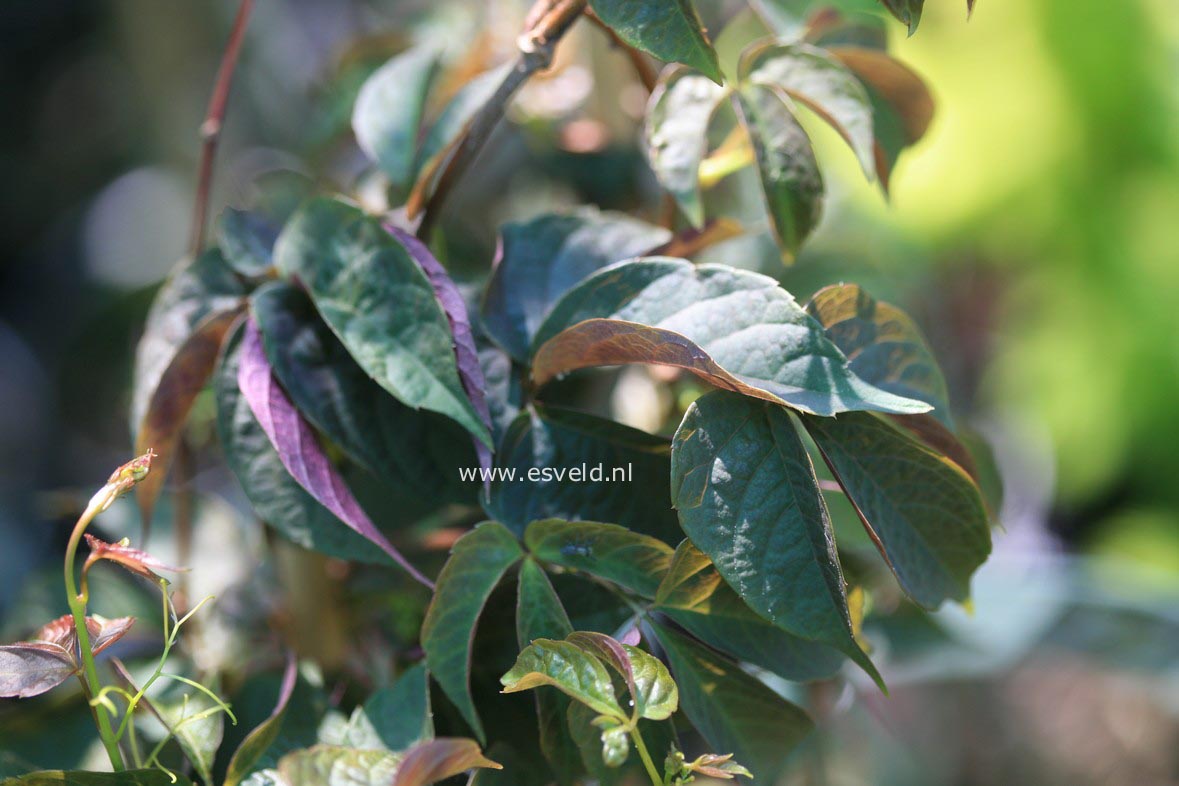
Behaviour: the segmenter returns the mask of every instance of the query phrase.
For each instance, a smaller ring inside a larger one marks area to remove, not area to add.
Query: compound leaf
[[[724,83],[717,56],[708,39],[698,15],[689,0],[651,0],[647,2],[634,2],[630,0],[590,0],[590,5],[595,14],[626,43],[663,61],[681,63],[703,73],[718,84]]]
[[[661,540],[634,532],[617,525],[588,521],[564,521],[557,518],[532,522],[524,533],[525,544],[533,555],[544,562],[585,572],[620,585],[645,597],[653,597],[673,554],[673,549]]]

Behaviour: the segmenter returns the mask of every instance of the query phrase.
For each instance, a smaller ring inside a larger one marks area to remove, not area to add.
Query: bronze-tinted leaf
[[[162,579],[158,572],[184,572],[186,569],[168,565],[141,550],[130,547],[125,540],[114,544],[103,541],[85,532],[84,536],[90,549],[90,554],[83,567],[83,572],[87,571],[96,561],[107,560],[120,565],[134,574],[155,582]]]
[[[0,647],[0,698],[27,698],[45,693],[65,681],[78,670],[71,654],[60,645],[42,641],[38,642],[22,642]]]
[[[417,744],[407,752],[399,767],[392,786],[426,786],[475,768],[503,769],[501,765],[484,757],[477,743],[473,740],[462,738],[438,738]]]
[[[96,615],[86,617],[86,624],[93,654],[97,655],[117,642],[128,632],[136,620],[132,617],[125,617],[110,619]]]

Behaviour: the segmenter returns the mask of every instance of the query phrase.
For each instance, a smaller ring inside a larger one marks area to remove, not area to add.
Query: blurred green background
[[[827,728],[799,781],[842,783],[1179,783],[1179,297],[1179,10],[1173,0],[980,0],[969,23],[959,0],[928,0],[922,27],[912,39],[892,24],[893,53],[926,77],[939,106],[928,137],[900,160],[887,204],[832,133],[811,123],[831,192],[825,222],[794,268],[783,270],[765,241],[755,236],[716,246],[707,257],[777,274],[800,299],[827,282],[854,280],[915,314],[945,366],[960,418],[992,443],[1007,489],[995,558],[976,581],[974,614],[950,609],[929,620],[900,612],[877,623],[891,700],[861,688],[828,699]],[[131,450],[126,420],[131,355],[153,290],[184,252],[203,111],[236,4],[177,0],[8,0],[0,11],[0,89],[5,109],[0,135],[0,616],[7,637],[23,634],[20,607],[42,566],[55,564],[76,506]],[[485,66],[505,57],[524,4],[507,0],[432,2],[259,0],[246,40],[218,165],[214,206],[249,202],[262,175],[280,168],[330,174],[350,186],[361,169],[346,132],[351,97],[366,71],[406,42],[408,22],[440,32],[455,46],[475,41]],[[583,201],[655,216],[659,201],[633,136],[643,100],[626,61],[588,28],[572,37],[558,72],[525,93],[447,217],[448,246],[456,269],[471,277],[490,263],[496,222]],[[202,458],[201,488],[213,492],[231,485],[211,454]],[[700,1],[709,22],[729,17],[740,3]],[[755,193],[737,176],[719,186],[717,199]],[[619,401],[620,417],[643,421],[632,402]]]

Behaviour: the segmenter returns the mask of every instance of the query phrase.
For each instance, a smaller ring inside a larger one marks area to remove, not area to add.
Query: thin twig
[[[205,118],[200,128],[202,143],[198,173],[198,180],[190,232],[190,252],[194,259],[203,249],[216,152],[228,105],[228,100],[233,77],[254,0],[242,0],[225,50],[218,70],[214,87]]]
[[[494,94],[472,119],[468,132],[448,162],[425,205],[421,222],[416,233],[419,238],[427,239],[437,219],[441,207],[461,177],[478,156],[496,126],[503,117],[508,103],[520,87],[535,73],[549,66],[557,43],[573,23],[581,16],[587,5],[587,0],[537,0],[526,16],[526,28],[518,42],[520,53],[514,66],[497,88]]]

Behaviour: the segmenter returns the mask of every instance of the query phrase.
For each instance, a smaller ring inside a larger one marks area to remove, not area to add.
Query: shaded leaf
[[[557,641],[543,638],[536,640],[521,652],[511,670],[501,677],[505,693],[514,693],[542,686],[552,686],[598,713],[620,721],[626,721],[627,715],[618,704],[609,673],[603,664],[595,655],[568,641]]]
[[[362,509],[319,445],[311,428],[295,408],[275,379],[264,351],[257,323],[251,318],[246,324],[238,370],[238,385],[246,402],[288,471],[298,484],[350,528],[377,546],[421,584],[432,588],[434,584],[408,562],[376,527]]]
[[[655,0],[639,3],[622,0],[590,0],[590,6],[596,15],[626,43],[663,61],[681,63],[703,73],[720,85],[723,79],[717,57],[690,0]]]
[[[204,717],[196,717],[201,713],[216,706],[208,696],[199,691],[183,697],[169,700],[159,697],[152,699],[152,704],[165,726],[174,732],[174,738],[204,784],[213,784],[212,769],[217,752],[223,739],[225,718],[222,712],[216,711]]]
[[[651,167],[660,183],[674,198],[687,219],[695,227],[702,227],[705,218],[699,179],[699,167],[708,150],[708,128],[713,115],[725,96],[725,90],[707,77],[682,67],[671,67],[661,75],[648,104],[645,128],[646,151]]]
[[[422,627],[421,640],[430,671],[444,692],[481,740],[486,738],[470,692],[471,652],[477,620],[490,594],[503,575],[524,555],[516,539],[504,526],[496,522],[484,522],[458,540],[440,575]]]
[[[241,275],[255,279],[264,276],[273,265],[273,249],[279,229],[275,221],[260,212],[241,210],[230,207],[224,210],[217,221],[216,234],[218,246],[226,263]]]
[[[790,680],[805,681],[830,678],[839,672],[845,657],[832,647],[792,635],[770,623],[750,609],[719,575],[709,558],[686,539],[677,549],[671,565],[658,590],[654,608],[670,618],[694,636],[710,646],[740,660],[759,666]]]
[[[783,91],[813,110],[840,134],[854,151],[866,175],[871,178],[875,173],[872,105],[864,86],[844,65],[821,49],[804,43],[785,43],[769,42],[750,47],[742,56],[740,68],[742,80]]]
[[[137,495],[144,522],[148,523],[170,466],[180,432],[197,394],[204,386],[212,372],[219,349],[242,306],[245,291],[241,282],[216,249],[206,252],[189,265],[175,272],[162,286],[153,302],[136,352],[131,410],[131,424],[138,455],[153,449],[159,457],[155,471],[139,484]]]
[[[393,564],[389,556],[376,545],[349,527],[341,526],[341,521],[294,480],[240,391],[238,381],[241,329],[228,341],[215,382],[219,438],[229,465],[259,518],[290,540],[306,548],[337,558],[383,564]]]
[[[683,536],[674,513],[667,501],[645,491],[665,484],[670,469],[668,440],[588,414],[534,404],[533,411],[522,413],[508,430],[501,442],[498,464],[505,471],[515,471],[516,481],[498,480],[492,484],[486,508],[491,515],[520,535],[531,521],[548,518],[612,521],[632,530],[676,543]],[[575,469],[580,480],[569,479]],[[601,479],[594,470],[601,466]]]
[[[790,753],[813,730],[813,723],[803,710],[785,700],[755,678],[682,635],[662,626],[655,626],[655,635],[667,656],[680,693],[682,708],[689,719],[714,749],[734,752],[737,758],[751,769],[758,781],[776,782]]]
[[[906,413],[929,411],[928,403],[903,398],[869,385],[853,374],[843,353],[824,336],[822,329],[773,278],[720,265],[698,265],[670,258],[648,258],[620,264],[594,275],[566,295],[553,310],[536,337],[532,375],[538,386],[567,371],[593,366],[627,363],[649,363],[681,367],[721,388],[821,415],[861,409]]]
[[[880,418],[866,413],[849,413],[834,419],[806,418],[804,422],[834,474],[905,591],[919,604],[933,609],[946,599],[965,601],[969,596],[969,579],[990,553],[990,534],[987,516],[978,487],[964,470]]]
[[[562,295],[588,276],[613,263],[642,254],[670,240],[670,231],[620,214],[582,210],[571,214],[548,214],[523,222],[507,223],[501,227],[499,255],[486,289],[481,308],[482,325],[493,339],[519,361],[527,361],[532,340],[547,314]]]
[[[98,655],[121,639],[130,629],[136,621],[134,617],[125,617],[109,619],[98,615],[91,615],[86,618],[86,625],[93,655]]]
[[[299,279],[308,289],[320,314],[364,370],[393,395],[410,407],[422,408],[451,417],[486,444],[490,445],[490,432],[463,389],[453,351],[453,340],[447,316],[438,302],[428,278],[401,244],[387,233],[380,223],[355,207],[338,200],[321,198],[310,201],[289,221],[276,244],[276,263],[282,273]]]
[[[684,529],[694,544],[711,558],[718,572],[753,610],[787,632],[841,649],[878,680],[874,667],[854,641],[843,576],[837,555],[830,519],[809,458],[786,409],[726,392],[713,392],[697,400],[689,408],[674,438],[672,464],[672,497]]]
[[[414,176],[418,135],[430,86],[438,70],[439,53],[432,47],[419,46],[398,54],[372,73],[360,89],[354,105],[351,122],[358,144],[368,157],[377,163],[393,185],[401,189],[408,188]]]
[[[653,597],[672,557],[673,549],[662,541],[627,529],[618,525],[587,521],[570,522],[558,519],[546,519],[532,522],[525,531],[525,544],[534,556],[547,563],[582,571],[617,584],[645,597]]]
[[[412,666],[400,675],[393,685],[376,691],[350,718],[347,739],[350,746],[360,748],[383,748],[390,751],[403,751],[420,742],[434,737],[427,671],[422,663]]]
[[[402,245],[427,276],[446,315],[453,336],[455,357],[460,380],[467,395],[490,435],[492,423],[486,396],[487,384],[484,377],[465,301],[460,291],[445,269],[422,242],[412,235],[392,226],[386,227]],[[491,449],[476,437],[474,442],[480,466],[487,468],[491,466]]]
[[[343,451],[385,483],[429,500],[469,502],[477,486],[460,482],[458,468],[472,465],[476,457],[467,445],[467,433],[450,419],[432,412],[412,410],[392,396],[361,369],[330,329],[319,319],[307,294],[287,282],[271,282],[258,289],[251,298],[252,310],[261,331],[265,352],[276,377],[301,413]]]
[[[78,671],[72,653],[59,644],[44,642],[23,642],[10,645],[0,646],[0,698],[28,698],[42,694],[59,685]]]
[[[477,743],[473,740],[457,738],[440,738],[417,744],[407,752],[391,786],[427,786],[471,769],[479,768],[502,769],[501,765],[484,757]]]
[[[620,740],[616,728],[603,730],[593,724],[599,715],[589,706],[570,700],[562,694],[568,705],[564,724],[570,738],[578,749],[583,768],[596,781],[603,786],[613,786],[623,781],[618,767],[625,762],[630,748],[624,734]]]
[[[923,10],[924,0],[880,0],[884,7],[900,21],[907,26],[909,35],[913,34],[917,29]],[[968,4],[972,1],[967,0]]]
[[[136,770],[112,773],[81,771],[41,771],[2,781],[3,786],[192,786],[192,781],[182,776],[156,769],[150,770]]]
[[[796,118],[784,95],[763,85],[747,84],[735,94],[735,106],[748,132],[754,149],[760,180],[773,233],[787,261],[792,259],[817,225],[821,217],[824,186],[809,137]]]
[[[229,763],[223,786],[237,786],[245,778],[251,774],[264,755],[279,735],[295,685],[297,677],[296,661],[293,653],[289,653],[277,701],[269,717],[247,735],[233,755]]]
[[[387,786],[392,782],[402,761],[401,755],[379,750],[362,750],[324,744],[286,754],[279,762],[278,771],[284,786]]]

